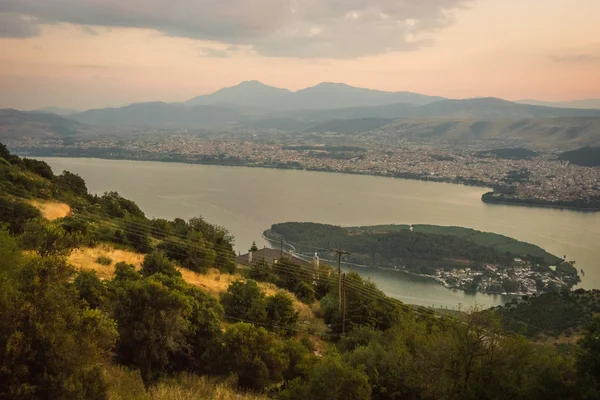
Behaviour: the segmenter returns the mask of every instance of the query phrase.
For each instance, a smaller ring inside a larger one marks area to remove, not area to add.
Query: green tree
[[[71,190],[75,195],[85,196],[89,193],[85,182],[79,175],[72,173],[68,171],[63,171],[63,173],[57,177],[56,182],[63,188],[67,188]]]
[[[0,398],[15,399],[106,399],[106,389],[102,375],[102,368],[109,360],[116,336],[116,325],[99,311],[86,308],[72,282],[73,271],[62,259],[53,257],[43,258],[35,257],[30,259],[21,267],[0,271],[0,383]]]
[[[119,339],[117,343],[117,359],[123,364],[133,366],[140,370],[143,382],[147,386],[154,385],[167,370],[169,363],[174,355],[180,353],[186,345],[186,336],[189,326],[188,317],[191,311],[191,305],[184,294],[176,290],[171,290],[160,282],[152,279],[145,279],[136,281],[127,282],[122,289],[116,291],[117,297],[113,307],[113,315],[118,324]]]
[[[280,394],[279,398],[285,400],[366,400],[371,399],[371,387],[367,375],[341,360],[339,356],[333,355],[325,357],[311,368],[305,381],[298,380],[292,381],[289,387]]]
[[[8,161],[11,156],[11,155],[6,145],[0,142],[0,157]]]
[[[249,252],[255,252],[259,250],[257,246],[255,241],[253,241],[251,246],[249,250]]]
[[[15,234],[19,234],[23,232],[28,221],[41,218],[41,214],[39,210],[30,205],[20,201],[14,201],[4,197],[0,193],[0,223],[6,223],[11,233]]]
[[[277,282],[277,276],[272,272],[270,267],[266,261],[262,259],[258,259],[250,267],[250,269],[248,273],[250,278],[257,281],[264,282],[270,282],[274,283]]]
[[[315,290],[313,286],[306,282],[298,282],[294,288],[293,292],[299,300],[306,304],[313,304],[316,300],[316,294]]]
[[[584,377],[583,381],[590,387],[589,392],[586,397],[591,398],[600,395],[600,317],[595,317],[586,327],[583,336],[578,343],[581,349],[577,360],[577,369],[581,377]]]
[[[21,163],[22,167],[40,176],[49,180],[54,179],[54,175],[50,166],[45,162],[33,159],[26,158],[22,158]]]
[[[269,327],[275,332],[284,336],[294,336],[296,325],[299,318],[299,313],[294,310],[294,305],[292,299],[287,295],[282,293],[278,293],[267,298],[266,303],[266,310],[267,320],[272,327]]]
[[[216,299],[205,292],[195,287],[187,285],[182,280],[183,286],[182,291],[186,296],[191,307],[191,311],[188,317],[189,326],[185,336],[187,345],[183,347],[179,357],[173,362],[176,369],[193,371],[201,373],[209,373],[211,361],[216,358],[217,343],[220,341],[222,335],[221,324],[221,320],[223,316],[223,309]]]
[[[21,239],[21,243],[24,248],[30,250],[34,250],[43,257],[52,255],[55,256],[67,256],[74,248],[78,246],[80,239],[79,235],[67,233],[62,227],[56,223],[40,219],[30,221],[26,223]]]
[[[94,309],[101,308],[107,299],[108,292],[106,286],[98,276],[95,271],[87,271],[83,270],[78,273],[74,281],[75,286],[79,292],[81,298],[86,301],[89,306]]]
[[[272,385],[283,381],[283,375],[289,365],[289,361],[284,350],[283,342],[263,328],[244,323],[236,323],[229,327],[223,336],[223,346],[220,352],[220,366],[224,372],[237,374],[240,386],[256,390],[263,390]]]
[[[151,250],[150,235],[150,227],[145,219],[141,217],[129,217],[125,219],[123,231],[125,232],[125,237],[128,243],[137,251],[141,253],[145,253]]]
[[[173,264],[165,255],[165,254],[159,251],[154,251],[146,255],[142,264],[141,274],[146,277],[150,276],[154,274],[163,274],[169,276],[181,277],[181,273],[177,270]]]
[[[260,323],[264,322],[267,316],[266,308],[265,295],[256,282],[257,281],[249,280],[245,282],[237,281],[230,284],[226,292],[221,295],[220,300],[227,317],[251,322]]]
[[[0,224],[0,273],[6,274],[16,269],[20,265],[21,257],[21,252],[18,246],[17,240],[12,236],[10,234],[6,225]]]
[[[121,282],[134,281],[142,279],[142,276],[136,270],[134,265],[123,262],[118,262],[120,263],[115,264],[115,275],[112,282]]]

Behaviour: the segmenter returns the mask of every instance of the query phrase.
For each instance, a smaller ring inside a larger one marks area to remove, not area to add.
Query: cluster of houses
[[[534,268],[532,264],[526,261],[516,258],[514,265],[507,267],[492,265],[484,265],[483,269],[475,270],[470,268],[458,269],[453,269],[449,271],[438,270],[433,278],[448,288],[489,293],[520,295],[527,295],[540,294],[544,292],[554,291],[561,288],[571,288],[576,282],[575,278],[556,273],[556,266],[551,266],[547,268]]]

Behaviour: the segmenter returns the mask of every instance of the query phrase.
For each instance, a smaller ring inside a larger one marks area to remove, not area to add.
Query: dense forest
[[[0,144],[0,399],[256,399],[277,398],[289,400],[444,399],[595,399],[600,395],[600,320],[591,319],[582,333],[575,351],[563,352],[552,346],[532,342],[517,334],[507,334],[495,313],[470,312],[458,318],[442,316],[389,299],[370,282],[353,273],[345,275],[341,293],[336,272],[326,266],[310,269],[282,260],[272,266],[259,262],[241,271],[233,261],[232,236],[225,230],[196,217],[189,221],[148,219],[136,204],[115,193],[90,195],[82,178],[67,171],[57,175],[43,162],[14,157]],[[95,269],[75,267],[73,253],[108,245],[141,259],[140,265],[118,262],[99,258],[96,267],[107,274],[102,280]],[[483,259],[503,256],[454,238],[451,243],[463,254]],[[51,201],[69,205],[70,214],[50,220],[40,211],[40,203]],[[449,252],[441,238],[412,243],[425,254],[428,245],[444,256]],[[204,276],[214,276],[213,285],[228,281],[223,290],[211,291]]]

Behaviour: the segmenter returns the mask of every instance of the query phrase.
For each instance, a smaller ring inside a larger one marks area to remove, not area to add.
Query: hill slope
[[[129,126],[182,128],[221,125],[236,123],[247,120],[237,111],[229,107],[222,107],[211,105],[189,106],[182,104],[171,104],[159,102],[152,103],[138,103],[119,108],[96,109],[74,114],[70,116],[73,120],[93,125]]]
[[[0,139],[17,139],[25,137],[33,137],[37,138],[52,137],[61,137],[74,136],[82,132],[87,128],[83,124],[54,114],[50,114],[33,112],[25,112],[12,109],[0,109]]]
[[[468,118],[464,119],[411,118],[399,119],[383,128],[388,134],[412,140],[436,141],[459,145],[463,145],[474,140],[512,140],[528,144],[539,149],[570,149],[588,145],[595,146],[600,146],[600,118],[562,118],[525,119],[515,120],[492,120]]]
[[[516,103],[542,106],[553,107],[567,108],[590,109],[600,109],[600,99],[592,99],[576,100],[560,102],[555,102],[539,101],[530,99],[516,101],[518,102]]]

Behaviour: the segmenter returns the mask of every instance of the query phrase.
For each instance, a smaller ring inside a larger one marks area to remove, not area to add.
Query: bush
[[[100,256],[96,259],[96,263],[101,264],[99,265],[110,266],[112,263],[112,259],[106,256]]]
[[[256,282],[252,280],[248,280],[247,282],[235,281],[228,287],[227,292],[222,294],[220,300],[225,312],[228,317],[260,323],[265,321],[267,316],[265,300],[265,295]]]
[[[290,297],[282,293],[279,293],[275,295],[268,297],[266,301],[266,306],[267,320],[271,326],[270,329],[279,334],[285,336],[293,336],[299,316],[299,313],[294,310],[293,302]]]
[[[141,274],[146,277],[153,275],[158,273],[173,277],[181,277],[180,273],[169,259],[163,253],[158,251],[155,251],[147,255],[146,255],[142,264]]]
[[[316,295],[315,290],[312,285],[305,282],[299,282],[294,289],[294,293],[300,301],[306,304],[312,304],[316,299]]]
[[[273,334],[262,328],[245,323],[235,323],[228,328],[223,337],[223,347],[219,353],[220,357],[220,365],[226,373],[235,373],[239,379],[239,383],[242,387],[257,390],[263,390],[269,386],[283,381],[283,374],[288,369],[289,363],[282,341]]]

